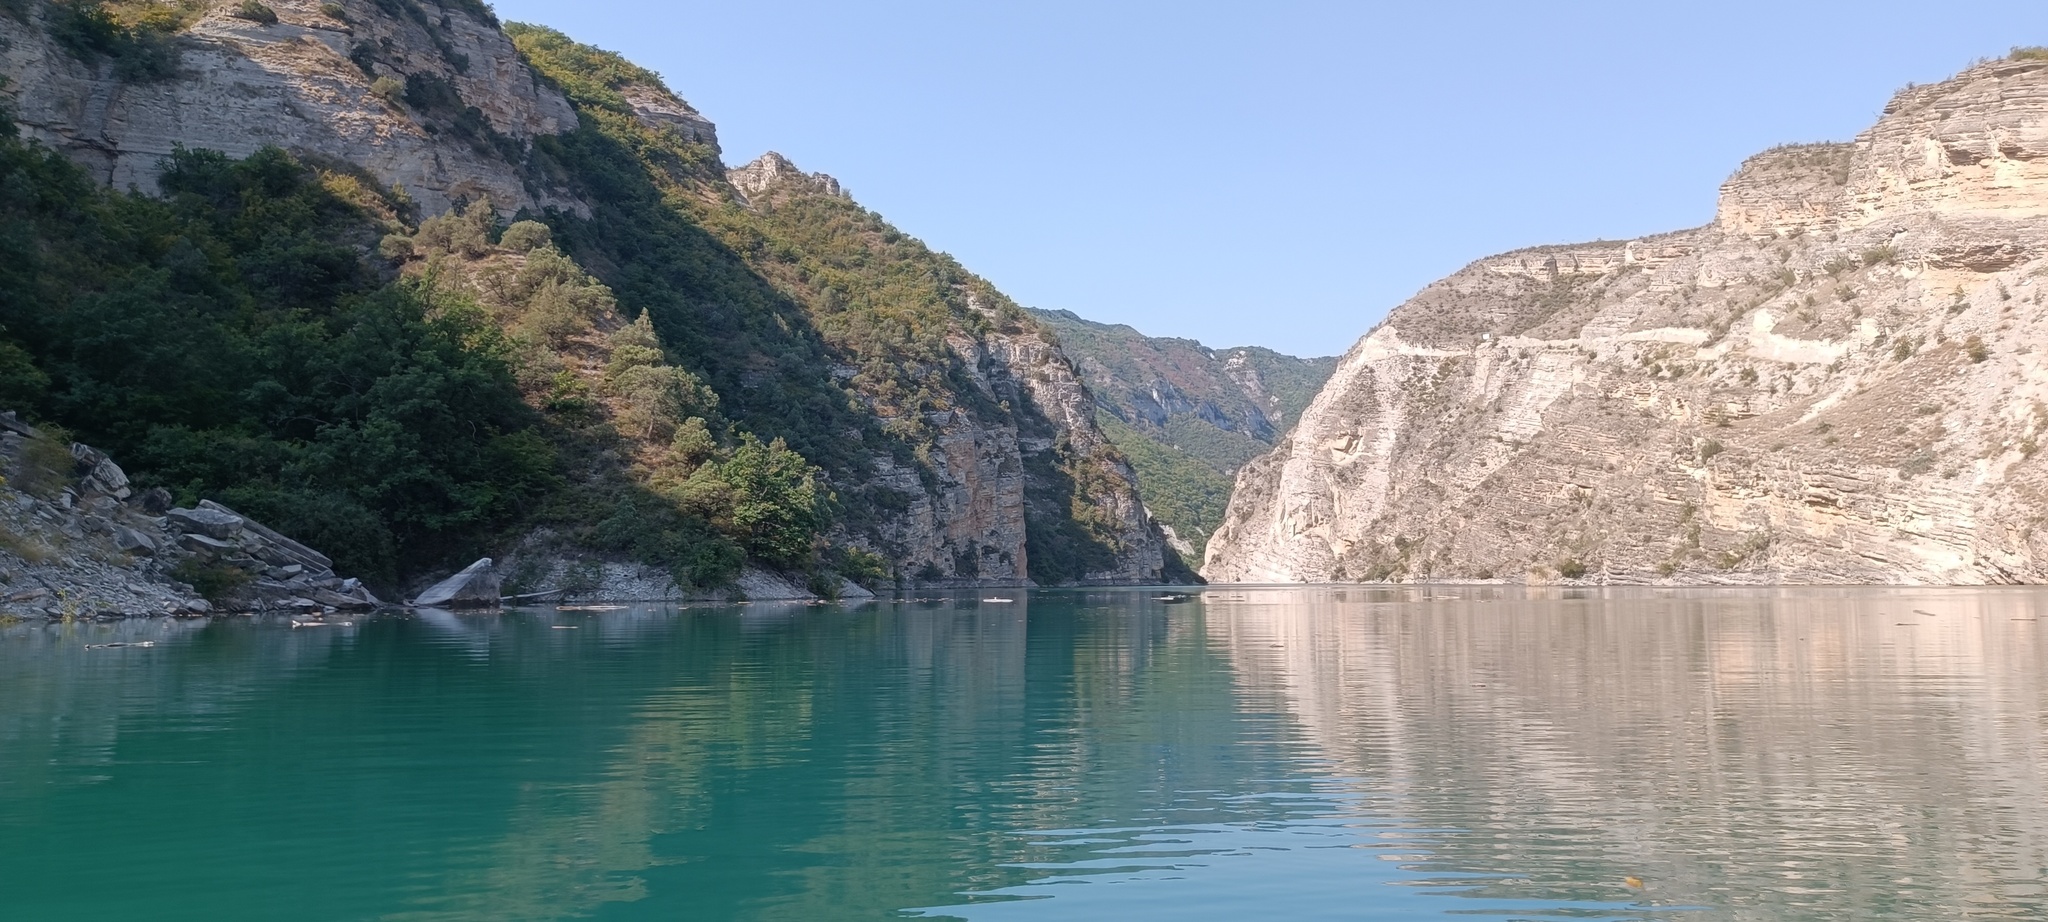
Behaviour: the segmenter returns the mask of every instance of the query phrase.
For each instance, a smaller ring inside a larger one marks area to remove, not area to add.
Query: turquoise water
[[[1017,603],[887,603],[842,607],[735,606],[374,618],[326,629],[244,620],[0,627],[0,918],[11,920],[1038,919],[1644,919],[1723,920],[2048,918],[2048,642],[2038,618],[2048,594],[2029,590],[1560,591],[1441,588],[1409,590],[1212,590],[1182,605],[1136,591],[1019,592]],[[142,640],[155,647],[87,650],[87,644]]]

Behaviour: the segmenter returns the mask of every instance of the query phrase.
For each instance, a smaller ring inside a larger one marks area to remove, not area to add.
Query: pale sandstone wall
[[[1480,261],[1425,290],[1357,345],[1281,447],[1243,472],[1226,521],[1210,545],[1203,575],[1218,581],[1303,581],[1430,577],[1608,581],[1973,583],[2048,580],[2048,464],[2035,451],[2048,419],[2048,284],[2048,191],[2047,64],[1998,62],[1902,95],[1856,143],[1783,149],[1751,159],[1726,186],[1715,225],[1644,241],[1533,250]]]

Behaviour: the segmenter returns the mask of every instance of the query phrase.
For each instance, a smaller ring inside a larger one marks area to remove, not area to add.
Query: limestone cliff
[[[509,212],[528,206],[582,207],[557,191],[533,188],[518,165],[533,138],[573,129],[578,119],[561,93],[537,81],[498,26],[461,5],[442,6],[427,0],[271,0],[275,24],[235,17],[233,4],[215,4],[166,41],[169,73],[140,78],[124,75],[115,57],[66,46],[52,35],[61,10],[47,4],[23,4],[21,19],[0,12],[0,101],[12,111],[24,135],[64,151],[114,187],[154,191],[160,161],[176,147],[218,150],[240,158],[267,145],[350,165],[404,190],[427,216],[444,213],[456,202],[487,197]]]
[[[1974,583],[2033,582],[2048,578],[2048,467],[2036,451],[2048,418],[2042,278],[2048,266],[2048,62],[2009,59],[1977,66],[1946,82],[1900,92],[1875,126],[1849,144],[1782,148],[1751,159],[1725,186],[1713,225],[1649,239],[1528,250],[1482,260],[1423,290],[1352,348],[1287,440],[1242,472],[1226,521],[1210,543],[1203,574],[1214,581],[1277,581],[1440,578],[1581,579],[1592,581]]]

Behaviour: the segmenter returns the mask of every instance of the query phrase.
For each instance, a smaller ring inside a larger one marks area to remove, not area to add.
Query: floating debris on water
[[[137,642],[118,642],[86,645],[85,649],[90,650],[132,648],[150,648],[156,646],[156,641],[139,641]]]

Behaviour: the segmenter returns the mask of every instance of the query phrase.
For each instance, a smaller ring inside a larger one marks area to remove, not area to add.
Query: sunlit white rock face
[[[1242,473],[1225,523],[1210,543],[1203,575],[1220,581],[1309,581],[1396,578],[1584,579],[1617,582],[2004,582],[2048,579],[2048,471],[2036,450],[2048,417],[2041,276],[2048,264],[2048,62],[2006,61],[1980,65],[1947,82],[1902,91],[1878,124],[1851,143],[1783,148],[1754,157],[1725,185],[1714,224],[1654,238],[1527,250],[1482,260],[1427,288],[1356,345],[1288,439]]]

